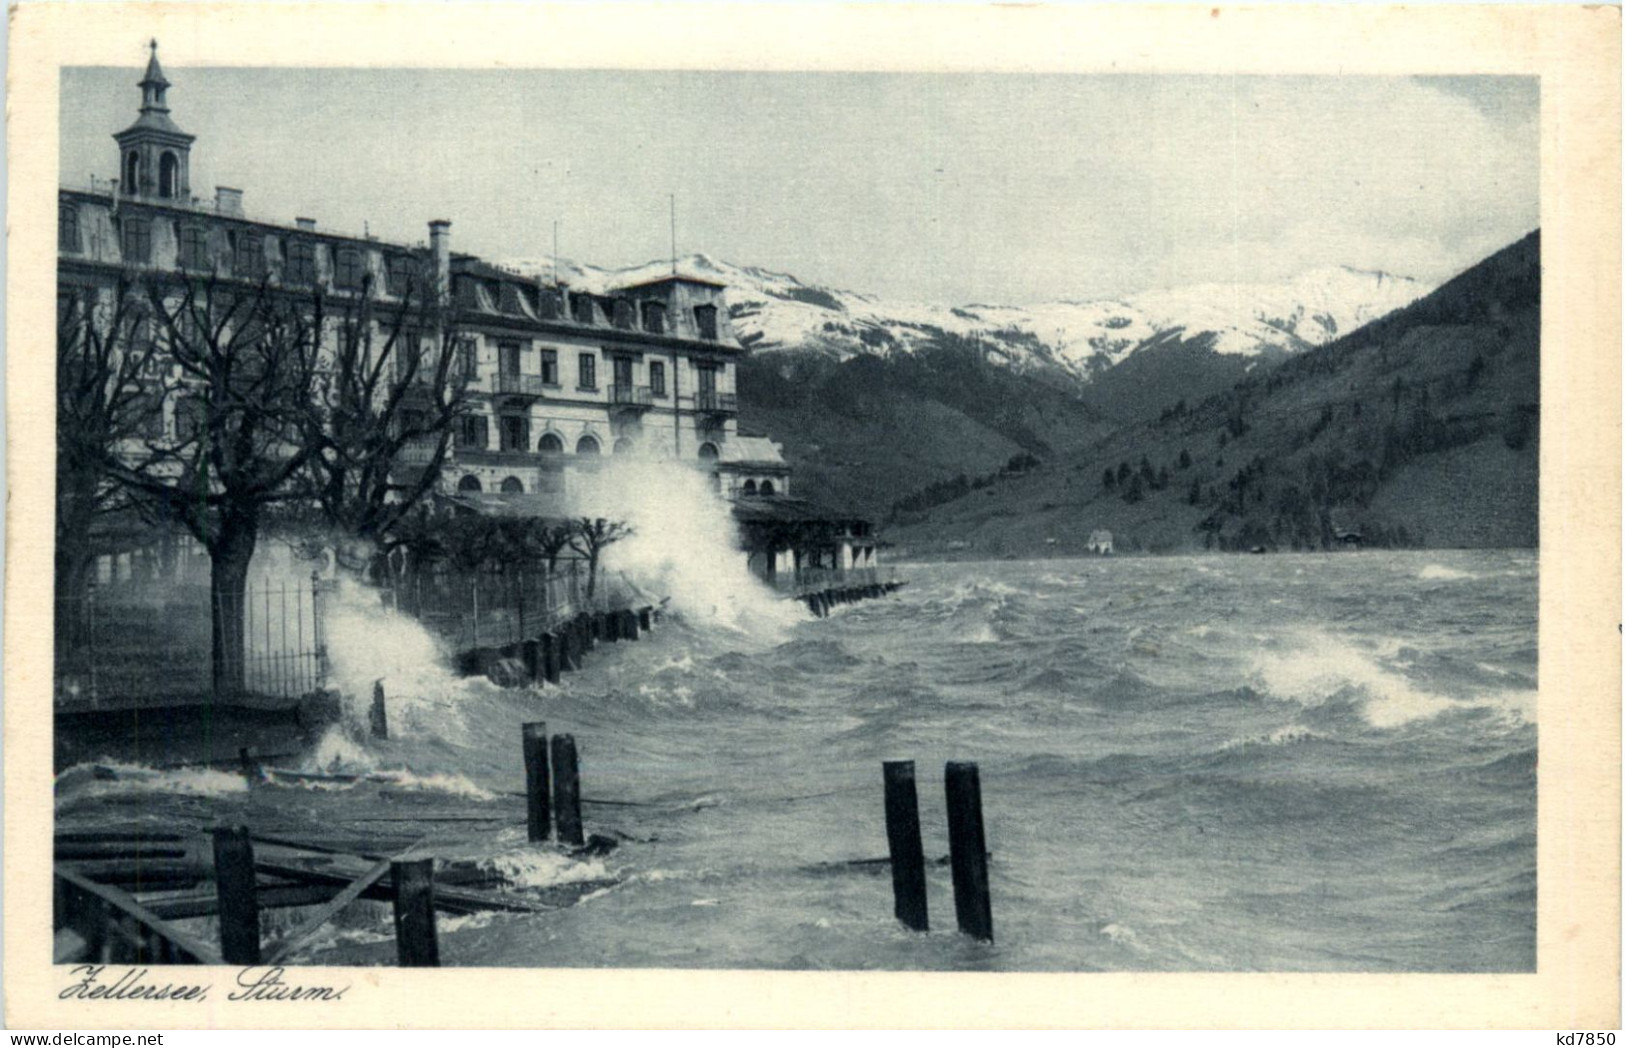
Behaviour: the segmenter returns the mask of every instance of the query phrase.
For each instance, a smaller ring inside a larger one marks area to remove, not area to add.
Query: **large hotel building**
[[[578,475],[616,454],[653,455],[707,471],[749,519],[748,504],[789,496],[789,469],[775,443],[738,432],[736,373],[744,349],[732,330],[721,284],[676,274],[597,294],[509,270],[452,250],[451,221],[429,221],[426,243],[401,244],[319,228],[315,220],[267,221],[246,215],[242,190],[220,186],[210,198],[194,196],[189,164],[195,140],[173,122],[166,98],[169,86],[154,47],[140,86],[140,115],[116,135],[119,176],[102,183],[59,189],[59,294],[88,291],[105,302],[129,278],[215,281],[322,295],[337,303],[367,295],[381,309],[404,300],[416,286],[431,288],[457,327],[466,400],[439,481],[444,496],[567,494]],[[184,398],[171,397],[156,407],[152,433],[175,436],[186,423]],[[407,472],[429,460],[407,448],[398,467]]]

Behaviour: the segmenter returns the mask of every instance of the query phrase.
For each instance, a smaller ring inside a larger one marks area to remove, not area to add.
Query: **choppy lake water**
[[[542,880],[617,874],[622,882],[550,915],[466,918],[441,929],[444,962],[473,965],[1022,970],[1532,971],[1535,962],[1537,559],[1533,551],[1367,553],[1102,559],[907,566],[905,590],[757,636],[670,621],[643,642],[603,648],[559,690],[513,692],[428,678],[393,684],[392,741],[364,745],[333,739],[313,761],[410,768],[420,802],[407,809],[384,791],[257,790],[252,802],[225,791],[211,803],[303,810],[310,818],[493,807],[521,814],[519,722],[539,718],[580,743],[585,796],[637,804],[586,807],[589,827],[634,837],[606,858],[578,864],[526,858],[522,823],[435,829],[444,850],[499,856]],[[948,853],[941,777],[947,759],[980,763],[997,944],[980,946],[955,935],[948,868],[930,869],[931,933],[906,933],[894,923],[886,868],[844,865],[886,854],[880,762],[916,760],[927,858]]]

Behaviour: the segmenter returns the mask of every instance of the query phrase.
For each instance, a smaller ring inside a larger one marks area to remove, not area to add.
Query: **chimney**
[[[449,294],[451,285],[450,276],[450,220],[438,219],[429,221],[430,243],[436,281],[442,299]]]
[[[316,220],[312,218],[302,217],[296,217],[295,222],[297,227],[302,230],[311,231],[315,230],[316,226]]]
[[[243,217],[243,190],[221,186],[217,186],[215,200],[216,211],[221,214],[236,217]]]

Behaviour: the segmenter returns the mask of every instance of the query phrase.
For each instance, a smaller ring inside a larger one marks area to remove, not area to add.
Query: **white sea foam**
[[[538,888],[612,879],[613,875],[599,859],[576,860],[564,854],[544,848],[524,847],[501,852],[490,857],[484,864],[517,887]]]
[[[782,599],[752,575],[734,539],[738,529],[727,503],[711,487],[709,478],[697,470],[673,468],[669,461],[624,454],[605,461],[604,470],[583,476],[571,508],[576,514],[622,521],[632,528],[632,536],[605,549],[603,570],[623,573],[641,589],[670,596],[673,609],[691,621],[722,627],[770,642],[781,640],[786,629],[810,615],[800,603]]]
[[[1377,728],[1387,729],[1434,717],[1453,709],[1489,707],[1513,719],[1533,723],[1535,713],[1533,692],[1499,691],[1463,698],[1440,695],[1421,688],[1370,653],[1337,638],[1320,633],[1301,633],[1292,635],[1288,651],[1260,654],[1251,670],[1256,685],[1268,696],[1313,708],[1338,695],[1351,692],[1362,699],[1361,710],[1367,722]]]
[[[158,769],[143,765],[104,761],[71,767],[57,776],[57,799],[137,793],[176,794],[213,797],[246,792],[249,786],[241,774],[205,768]]]
[[[1443,580],[1448,581],[1472,579],[1477,577],[1471,573],[1436,564],[1428,564],[1420,571],[1418,577],[1425,580]]]
[[[495,800],[499,795],[478,785],[464,775],[456,773],[442,773],[420,774],[404,769],[388,769],[375,772],[369,776],[370,780],[386,783],[393,788],[413,792],[437,792],[477,800]]]

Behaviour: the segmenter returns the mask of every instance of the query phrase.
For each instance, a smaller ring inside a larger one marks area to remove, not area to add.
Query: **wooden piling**
[[[551,818],[549,788],[549,767],[546,722],[529,722],[522,726],[522,744],[525,772],[528,840],[533,843],[549,839]]]
[[[551,739],[553,774],[553,790],[556,800],[556,814],[558,834],[561,843],[579,846],[585,843],[580,810],[580,794],[577,750],[572,735],[562,734]]]
[[[370,716],[370,733],[373,738],[382,739],[388,739],[388,727],[384,685],[383,680],[379,679],[374,683]]]
[[[898,920],[911,930],[924,931],[929,930],[924,856],[920,829],[914,761],[886,761],[883,765],[885,815],[894,895],[894,913]]]
[[[993,930],[989,892],[986,845],[982,813],[978,765],[973,762],[948,762],[945,771],[945,781],[952,875],[957,920],[960,931],[983,941],[993,941]]]
[[[540,682],[544,680],[540,639],[526,640],[521,642],[521,658],[525,667],[527,677],[533,682]]]
[[[555,685],[560,682],[561,670],[561,636],[555,632],[543,633],[540,639],[542,650],[542,673],[546,683]]]
[[[256,965],[260,963],[261,949],[256,876],[252,843],[246,826],[216,828],[212,834],[222,958],[230,965]]]
[[[438,967],[440,963],[434,912],[433,859],[392,862],[394,887],[394,921],[399,964],[403,967]]]
[[[251,788],[265,781],[266,777],[263,769],[252,748],[242,746],[239,750],[239,762],[240,770],[246,781]]]

